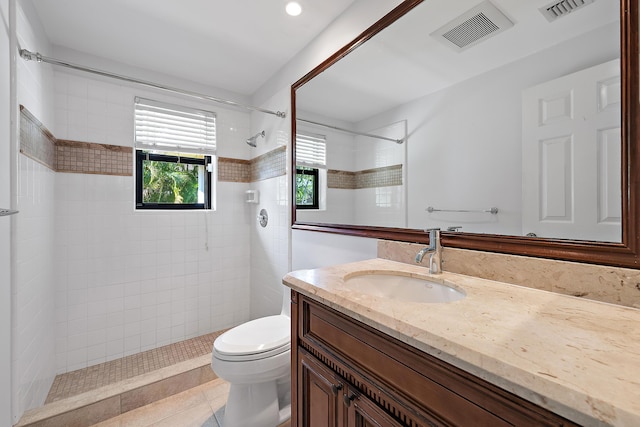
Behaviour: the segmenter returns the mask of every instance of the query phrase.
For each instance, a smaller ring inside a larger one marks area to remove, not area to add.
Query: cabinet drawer
[[[407,425],[503,426],[512,425],[546,425],[551,426],[574,425],[565,419],[518,397],[445,362],[417,350],[393,338],[305,297],[300,297],[298,318],[299,344],[312,353],[368,397]]]

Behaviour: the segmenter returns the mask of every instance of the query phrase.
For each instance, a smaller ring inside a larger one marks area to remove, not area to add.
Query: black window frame
[[[312,190],[314,203],[309,205],[299,205],[295,200],[296,209],[319,209],[319,169],[305,166],[296,166],[296,174],[305,175],[309,175],[314,176],[314,185]]]
[[[136,209],[145,210],[199,210],[212,209],[212,172],[208,169],[213,160],[213,156],[206,155],[202,158],[189,157],[189,153],[182,156],[163,154],[136,149]],[[191,164],[203,166],[205,171],[204,185],[205,203],[200,203],[187,204],[181,203],[149,203],[143,201],[143,163],[145,160],[158,161],[170,163]]]

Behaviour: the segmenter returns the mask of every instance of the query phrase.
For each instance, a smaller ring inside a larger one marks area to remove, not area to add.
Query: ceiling
[[[52,44],[137,67],[245,95],[251,95],[300,51],[337,17],[352,4],[355,0],[298,0],[304,11],[299,17],[290,17],[285,12],[286,0],[71,0],[23,0],[31,1]]]
[[[490,0],[493,4],[513,22],[513,26],[461,52],[451,48],[432,34],[443,25],[483,2],[479,0],[427,0],[399,20],[298,90],[296,100],[297,108],[328,118],[333,117],[348,123],[355,123],[413,100],[436,92],[489,71],[550,48],[564,41],[577,38],[596,29],[619,24],[619,0],[597,0],[552,22],[548,21],[540,11],[551,0]],[[613,43],[618,46],[619,36],[614,33]]]

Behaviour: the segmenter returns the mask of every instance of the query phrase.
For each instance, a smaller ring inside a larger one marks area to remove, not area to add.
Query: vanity
[[[574,297],[446,272],[431,277],[426,268],[383,259],[365,261],[289,273],[282,281],[292,289],[292,426],[395,426],[608,425],[629,426],[640,425],[640,381],[640,310],[580,299]],[[463,294],[463,298],[447,302],[413,302],[406,298],[378,294],[349,286],[350,279],[371,274],[378,276],[417,278],[436,282]]]

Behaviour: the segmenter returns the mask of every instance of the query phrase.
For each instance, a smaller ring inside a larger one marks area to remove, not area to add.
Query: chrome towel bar
[[[18,213],[20,211],[7,209],[0,208],[0,217],[4,216],[8,216],[13,215]]]
[[[461,210],[441,209],[437,209],[431,206],[430,206],[425,210],[430,213],[435,212],[453,212],[474,213],[489,213],[494,214],[494,215],[498,213],[498,208],[496,207],[491,207],[490,209],[486,210]]]

